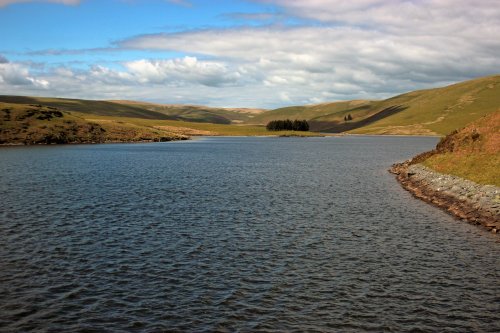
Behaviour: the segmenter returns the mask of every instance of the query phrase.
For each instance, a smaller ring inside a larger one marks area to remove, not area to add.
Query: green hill
[[[288,118],[291,119],[305,119],[309,120],[324,116],[335,114],[343,114],[346,110],[357,109],[361,109],[371,106],[369,105],[373,102],[361,100],[355,100],[351,101],[346,101],[303,106],[295,106],[280,108],[265,112],[257,115],[252,119],[249,122],[257,124],[266,124],[270,121]]]
[[[184,105],[166,105],[142,102],[126,101],[102,101],[58,98],[11,96],[0,95],[0,102],[15,104],[40,104],[45,106],[57,108],[62,111],[97,115],[101,116],[124,117],[145,119],[166,120],[178,120],[182,121],[224,124],[239,123],[250,120],[254,115],[264,111],[257,109],[236,109],[214,108],[202,106]]]
[[[271,120],[288,118],[293,119],[307,119],[313,131],[335,132],[347,132],[359,134],[394,134],[417,135],[445,135],[456,129],[464,126],[470,122],[500,109],[500,74],[459,83],[445,87],[411,92],[380,101],[356,101],[338,102],[307,106],[296,106],[272,110],[256,116],[249,121],[256,124],[264,124]],[[348,121],[344,120],[347,115],[351,115],[352,119]]]
[[[96,122],[81,117],[76,113],[69,112],[50,106],[38,104],[0,103],[0,144],[45,144],[78,143],[122,142],[139,141],[167,141],[187,138],[185,135],[166,129],[124,122]]]
[[[288,107],[268,111],[257,109],[233,109],[188,105],[171,105],[129,101],[102,101],[56,98],[12,96],[0,96],[0,102],[11,106],[16,105],[27,110],[34,105],[57,109],[66,116],[97,123],[108,131],[107,140],[112,137],[129,139],[130,135],[126,134],[126,128],[132,131],[134,139],[152,137],[156,138],[173,133],[183,133],[183,135],[201,135],[207,131],[214,135],[270,135],[262,126],[272,120],[287,119],[308,119],[311,131],[337,133],[372,134],[431,135],[445,135],[481,117],[500,110],[500,74],[459,83],[445,87],[409,92],[381,101],[365,100],[358,100]],[[159,128],[170,129],[168,133],[157,133]],[[27,125],[10,121],[8,126]],[[182,127],[174,131],[172,127]]]

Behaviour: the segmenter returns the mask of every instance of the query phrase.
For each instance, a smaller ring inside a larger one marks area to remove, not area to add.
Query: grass
[[[114,126],[136,126],[144,128],[155,129],[167,128],[171,132],[183,135],[208,135],[231,136],[310,136],[318,136],[318,133],[308,132],[285,131],[277,132],[268,131],[264,126],[246,125],[233,125],[191,122],[167,120],[157,120],[121,117],[98,116],[81,114],[74,114],[89,121],[95,122],[106,128],[111,128]]]
[[[115,135],[115,139],[138,138],[157,138],[162,136],[203,135],[249,136],[264,135],[296,135],[305,136],[318,135],[311,133],[280,133],[268,132],[264,127],[270,120],[283,119],[305,119],[309,121],[311,131],[322,132],[364,134],[430,135],[443,136],[484,116],[500,110],[500,74],[455,84],[447,87],[410,92],[380,101],[358,100],[281,108],[269,111],[245,109],[227,109],[188,105],[165,105],[142,102],[126,101],[93,101],[74,99],[10,96],[0,96],[0,102],[21,105],[37,104],[55,108],[84,121],[93,121],[101,125],[106,130],[108,137]],[[351,115],[353,119],[349,121],[344,121],[345,115]]]
[[[130,141],[164,141],[187,138],[185,136],[159,128],[149,128],[131,123],[118,122],[113,124],[104,122],[93,122],[67,111],[62,111],[56,108],[37,104],[13,104],[0,102],[0,144],[40,144],[63,143],[83,143],[115,141],[119,142]]]
[[[115,117],[115,116],[144,119],[175,120],[223,124],[239,123],[247,121],[265,110],[253,109],[237,109],[215,108],[205,106],[183,105],[169,105],[129,101],[101,101],[74,99],[39,97],[11,96],[0,96],[0,102],[15,104],[41,104],[45,106],[55,107],[62,111],[75,112],[94,115]]]
[[[56,109],[42,106],[32,105],[23,105],[4,103],[0,103],[0,143],[5,144],[23,144],[84,142],[100,142],[104,141],[104,130],[99,125],[87,122],[71,115]]]
[[[480,184],[488,184],[498,186],[500,187],[500,175],[498,169],[500,162],[500,156],[498,155],[483,154],[479,153],[469,154],[460,154],[446,153],[444,154],[436,155],[423,162],[422,164],[440,173],[451,174],[463,178],[468,179]]]
[[[306,106],[295,106],[280,108],[259,114],[247,122],[254,124],[267,124],[270,120],[289,119],[300,119],[313,120],[325,116],[333,117],[333,120],[343,120],[344,115],[348,114],[349,110],[362,109],[373,103],[369,101],[359,100],[352,101],[347,101],[312,105]]]
[[[463,82],[443,88],[424,90],[401,95],[385,101],[384,104],[391,103],[402,105],[407,108],[403,111],[369,125],[352,131],[353,133],[366,134],[430,134],[445,135],[450,133],[455,129],[463,127],[471,122],[500,109],[500,75]]]
[[[355,134],[388,134],[411,135],[431,135],[442,136],[466,125],[471,122],[500,109],[500,74],[467,81],[441,88],[430,89],[410,92],[379,101],[353,101],[328,103],[306,106],[296,106],[272,110],[256,116],[250,122],[264,124],[271,120],[282,119],[305,119],[309,121],[312,129],[316,131],[337,132],[345,131]],[[350,113],[354,120],[345,122],[343,117]]]
[[[500,186],[500,111],[481,118],[458,131],[444,138],[438,146],[434,154],[422,162],[424,165],[442,173],[450,174],[465,178],[481,184],[488,184]]]

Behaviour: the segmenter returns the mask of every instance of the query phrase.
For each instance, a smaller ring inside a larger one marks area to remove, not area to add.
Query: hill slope
[[[85,119],[76,114],[61,110],[55,107],[38,104],[17,104],[0,102],[0,144],[42,144],[65,143],[88,143],[142,141],[167,141],[186,138],[185,136],[165,129],[120,122],[103,122],[99,123]]]
[[[102,126],[109,126],[113,123],[116,128],[126,126],[145,126],[147,121],[148,132],[154,126],[176,126],[183,127],[183,133],[189,133],[191,128],[196,131],[214,131],[213,124],[226,125],[228,127],[217,127],[215,132],[234,135],[269,135],[262,126],[272,120],[281,119],[305,119],[309,121],[311,131],[336,133],[373,134],[430,135],[445,135],[483,116],[500,110],[500,74],[463,82],[445,87],[411,92],[380,101],[358,100],[281,108],[269,111],[254,109],[230,109],[188,105],[168,105],[129,101],[99,101],[72,99],[14,96],[0,96],[0,102],[27,107],[31,105],[42,105],[48,108],[56,108],[62,112],[82,119],[99,121]]]
[[[425,153],[415,158],[415,162],[419,162],[441,173],[450,174],[465,178],[481,184],[488,184],[500,186],[500,110],[491,114],[483,117],[463,128],[450,134],[441,140],[436,149],[428,153]]]
[[[500,74],[459,83],[445,87],[411,92],[380,101],[355,101],[328,103],[318,105],[289,107],[272,110],[256,116],[249,122],[263,124],[271,120],[287,118],[294,119],[306,119],[310,122],[311,130],[329,132],[347,132],[359,134],[396,134],[419,135],[445,135],[457,128],[463,127],[468,123],[500,109]],[[354,120],[345,121],[344,117],[350,114]]]
[[[45,106],[57,108],[62,111],[73,112],[103,116],[124,117],[145,119],[166,120],[178,120],[185,121],[223,124],[238,123],[251,119],[254,115],[264,111],[257,109],[236,109],[214,108],[202,106],[184,105],[169,105],[129,101],[103,101],[57,98],[14,96],[5,96],[0,95],[0,102],[15,104],[41,104]]]

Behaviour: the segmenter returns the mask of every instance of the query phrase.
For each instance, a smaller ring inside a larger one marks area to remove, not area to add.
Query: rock
[[[495,230],[495,234],[500,228],[500,188],[493,185],[480,185],[468,180],[454,176],[441,174],[433,171],[420,164],[410,165],[406,162],[393,165],[390,171],[397,175],[397,179],[405,189],[409,191],[416,197],[433,204],[447,211],[456,217],[466,219],[469,223],[486,226],[488,230]]]

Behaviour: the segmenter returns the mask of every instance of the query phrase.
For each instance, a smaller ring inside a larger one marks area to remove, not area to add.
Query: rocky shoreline
[[[481,185],[459,177],[438,173],[420,164],[411,164],[411,160],[406,162],[394,164],[389,171],[394,174],[402,186],[416,197],[441,208],[457,218],[482,227],[496,234],[500,234],[500,188],[493,185]]]

